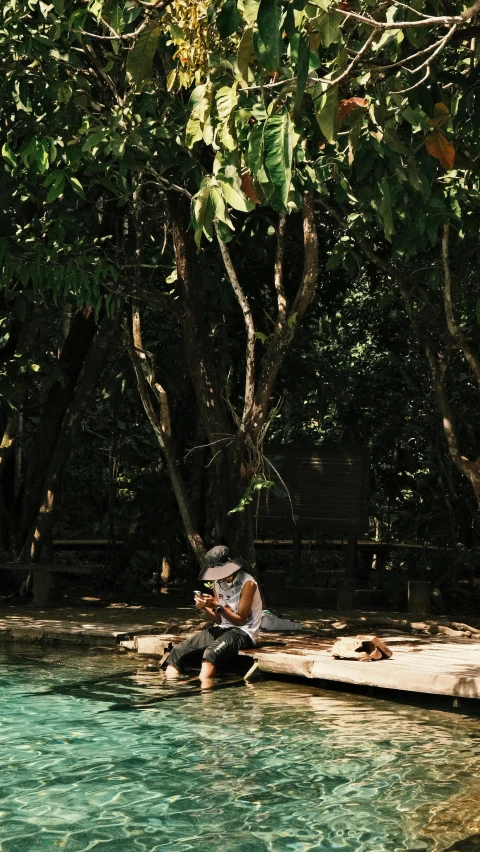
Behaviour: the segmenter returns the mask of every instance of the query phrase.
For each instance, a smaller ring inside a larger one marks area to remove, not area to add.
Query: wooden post
[[[356,531],[353,530],[348,532],[347,537],[347,546],[345,564],[345,578],[354,580],[356,571],[356,556],[357,546]]]
[[[36,607],[55,606],[60,604],[62,599],[58,575],[47,569],[41,568],[33,568],[33,595],[32,606]]]
[[[337,590],[337,611],[348,611],[354,609],[355,587],[356,548],[357,550],[356,532],[352,530],[347,533],[347,547],[345,555],[345,573],[343,581]]]
[[[427,615],[431,614],[431,609],[432,585],[430,581],[408,581],[408,612],[413,613]]]
[[[294,576],[291,579],[292,585],[298,585],[298,580],[301,570],[302,537],[301,531],[297,525],[295,525],[293,533],[292,550],[292,567]]]

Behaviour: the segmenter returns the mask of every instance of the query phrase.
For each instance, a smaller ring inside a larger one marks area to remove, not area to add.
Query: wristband
[[[223,611],[223,607],[222,605],[218,605],[214,610],[215,614],[219,613],[222,609]]]

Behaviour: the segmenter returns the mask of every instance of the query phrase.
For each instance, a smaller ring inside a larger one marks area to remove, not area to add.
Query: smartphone
[[[194,593],[194,597],[203,597],[203,593],[202,592],[198,590],[194,590],[193,595]]]

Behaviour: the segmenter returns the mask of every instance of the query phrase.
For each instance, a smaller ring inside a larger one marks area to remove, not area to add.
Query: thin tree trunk
[[[147,358],[147,353],[143,349],[141,337],[140,315],[138,309],[134,306],[132,319],[133,331],[133,339],[126,338],[127,349],[135,372],[138,388],[144,409],[153,428],[164,455],[170,479],[180,512],[188,540],[200,564],[204,564],[205,547],[202,539],[195,525],[191,506],[183,478],[178,465],[171,429],[170,416],[167,396],[163,388],[157,381]],[[155,410],[152,399],[152,395],[158,405],[158,414]]]
[[[118,317],[113,319],[104,319],[98,329],[95,337],[91,343],[85,359],[83,369],[76,385],[73,398],[64,417],[61,430],[51,456],[44,480],[36,516],[23,545],[19,558],[21,562],[40,561],[45,541],[51,536],[62,476],[71,454],[93,391],[109,355],[118,327]]]
[[[52,385],[45,402],[37,429],[29,450],[24,481],[17,502],[20,506],[19,546],[24,541],[35,519],[54,450],[62,430],[64,418],[76,392],[77,381],[83,366],[96,330],[92,308],[81,308],[75,315],[72,320],[57,363],[64,375],[64,382],[57,381]]]

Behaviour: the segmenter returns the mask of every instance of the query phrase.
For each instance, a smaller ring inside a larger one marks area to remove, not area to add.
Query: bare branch
[[[304,314],[314,297],[318,276],[318,241],[315,216],[313,194],[309,192],[304,196],[303,212],[304,263],[301,281],[294,301],[285,322],[274,333],[270,338],[265,355],[262,362],[262,368],[255,398],[253,417],[253,436],[259,435],[265,423],[273,390],[274,384],[288,349]]]
[[[378,28],[374,28],[374,29],[362,47],[357,53],[347,68],[334,80],[330,84],[322,93],[322,95],[349,76],[353,70],[359,63],[378,34]]]
[[[97,74],[104,82],[113,94],[119,105],[123,105],[124,100],[117,90],[110,76],[105,71],[97,57],[91,45],[85,45],[85,51],[90,57]]]
[[[288,309],[288,305],[283,283],[283,266],[285,245],[287,214],[282,211],[279,215],[279,219],[277,231],[277,247],[274,272],[274,282],[277,295],[277,305],[278,309],[277,318],[277,328],[281,328],[284,324]]]
[[[116,285],[103,284],[104,289],[114,294],[127,299],[133,299],[162,307],[175,312],[177,308],[177,306],[172,296],[154,291],[150,291],[140,287],[134,287],[129,289]]]
[[[419,71],[424,67],[429,67],[434,57],[438,55],[448,42],[454,35],[458,28],[458,24],[454,24],[450,29],[446,35],[440,42],[436,48],[426,60],[419,66],[411,71],[411,73],[415,73]]]
[[[398,90],[395,94],[403,94],[413,90],[417,88],[427,80],[430,75],[431,70],[429,65],[428,65],[425,72],[424,76],[419,80],[413,84],[413,85],[402,90]]]
[[[383,22],[368,16],[364,16],[335,6],[335,11],[344,16],[347,20],[352,19],[366,25],[381,30],[392,30],[409,29],[423,27],[449,27],[454,24],[461,25],[470,20],[476,13],[480,11],[480,0],[479,0],[461,14],[456,16],[448,16],[426,17],[417,21],[405,21]]]
[[[245,431],[246,426],[250,419],[254,403],[255,381],[255,331],[253,318],[248,300],[238,280],[226,243],[222,240],[215,222],[217,237],[225,268],[233,290],[242,310],[247,334],[245,374],[245,388],[244,407],[239,431]]]
[[[442,260],[444,275],[444,309],[448,331],[453,340],[455,345],[464,355],[480,387],[480,361],[473,350],[471,345],[457,321],[455,317],[452,290],[452,280],[449,257],[449,245],[450,223],[448,220],[444,225],[442,239]]]

